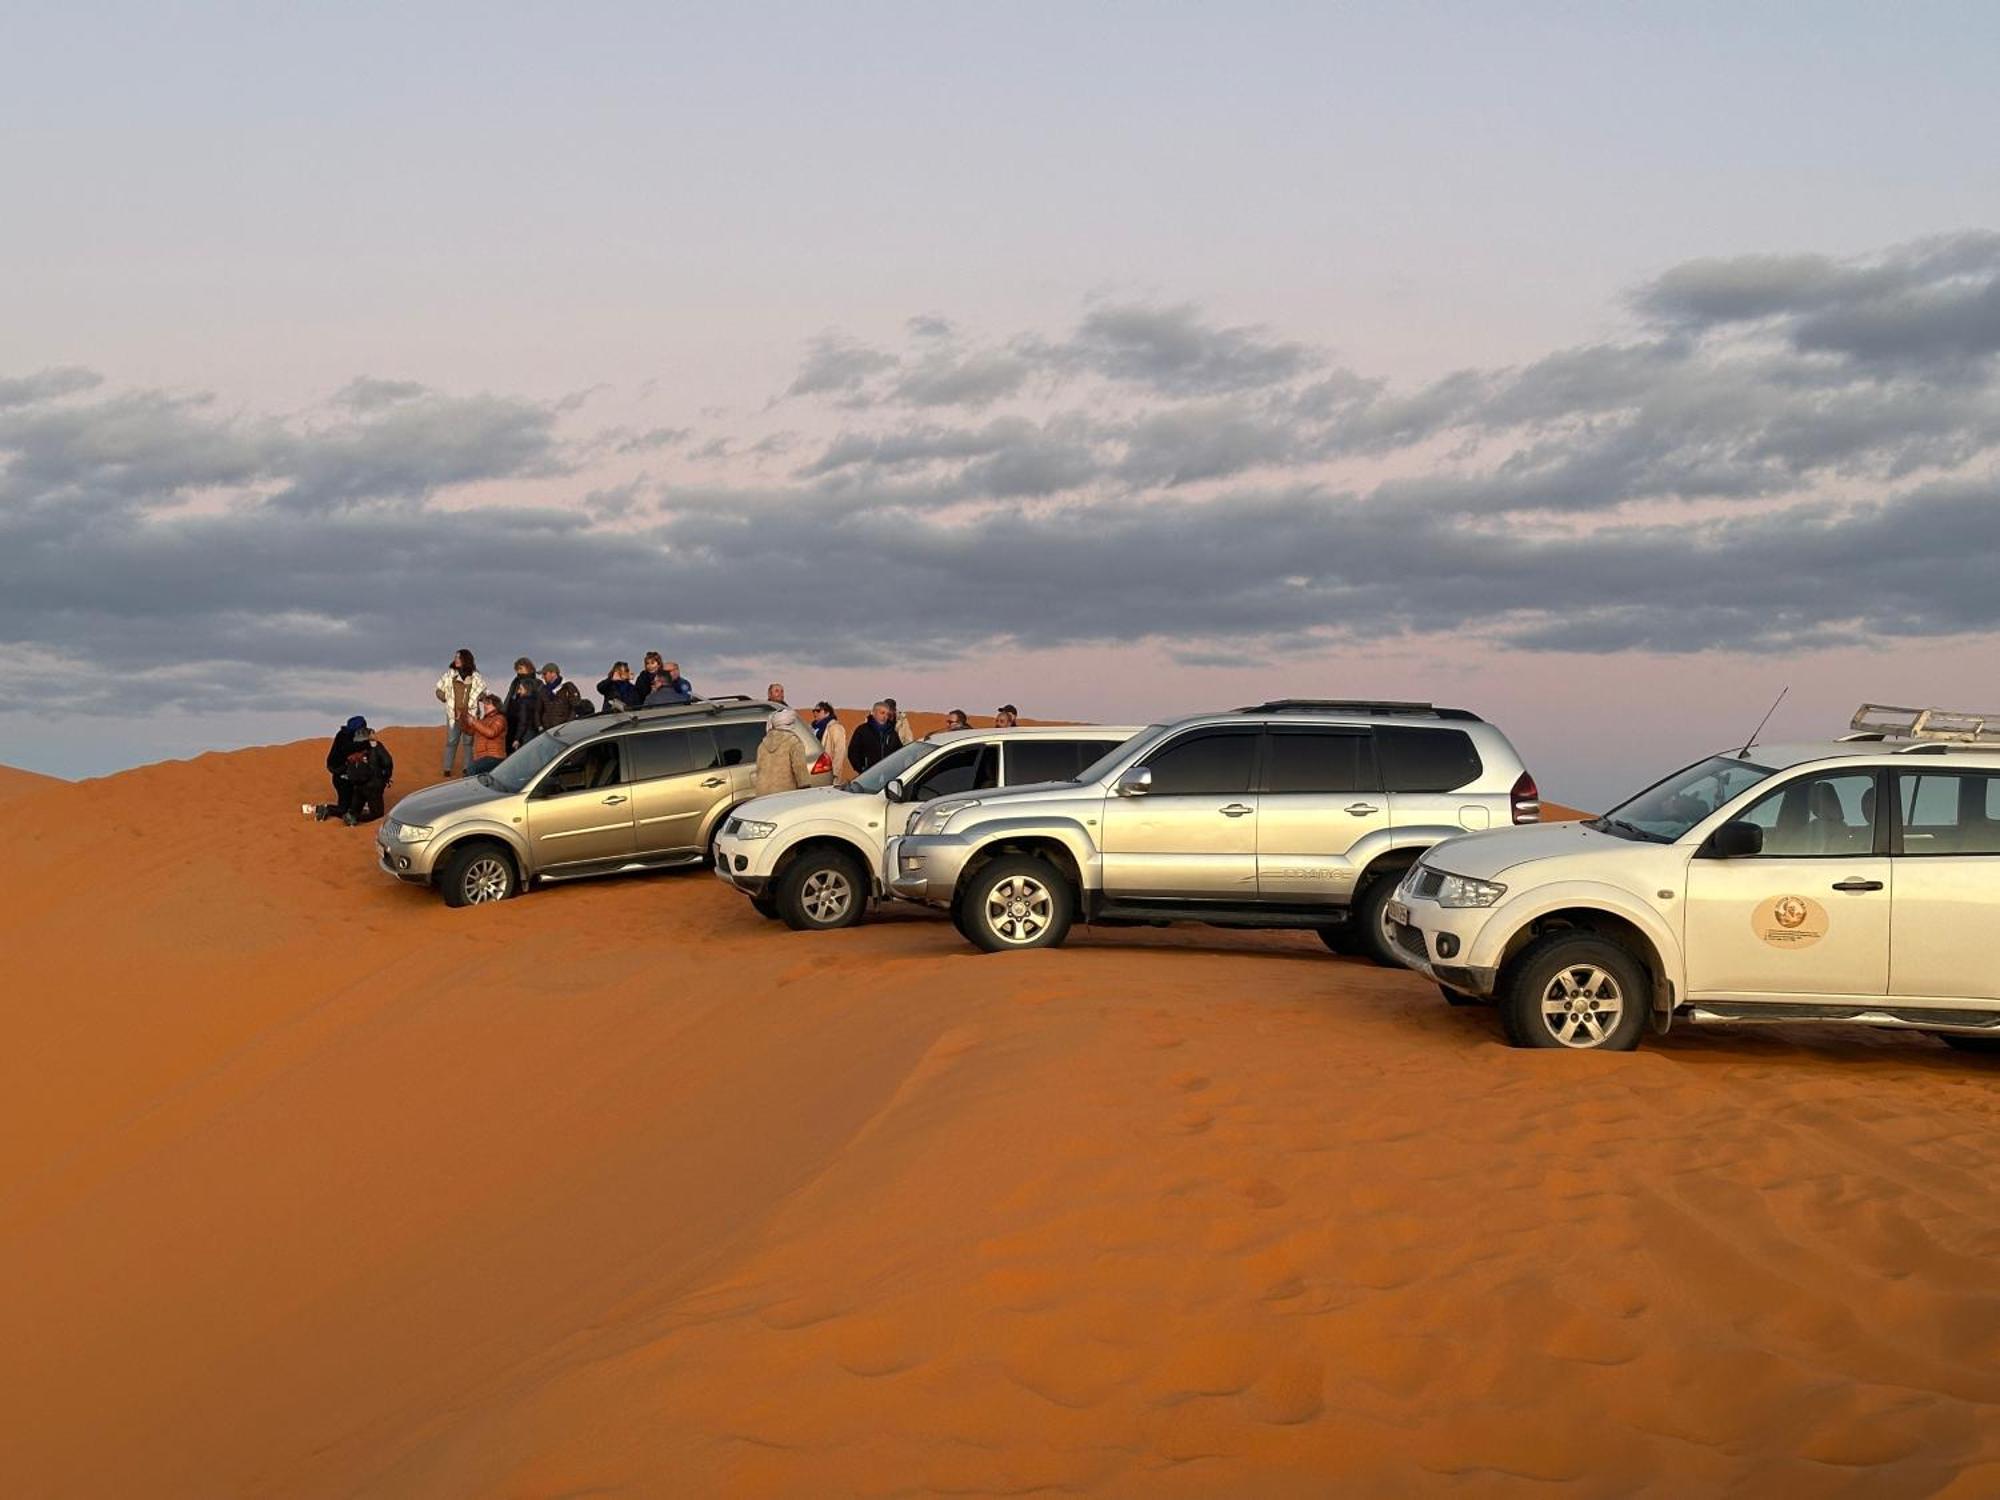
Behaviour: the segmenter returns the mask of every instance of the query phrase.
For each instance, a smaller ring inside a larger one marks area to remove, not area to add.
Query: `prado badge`
[[[1783,895],[1761,902],[1750,916],[1753,930],[1761,941],[1773,947],[1800,949],[1816,944],[1828,931],[1828,913],[1820,903],[1801,895]]]

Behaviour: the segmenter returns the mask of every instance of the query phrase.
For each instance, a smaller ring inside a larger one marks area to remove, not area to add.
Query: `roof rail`
[[[1974,745],[2000,744],[2000,713],[1983,713],[1936,708],[1915,708],[1865,703],[1855,713],[1851,722],[1854,738],[1905,739]]]
[[[711,715],[757,702],[745,694],[734,694],[698,699],[684,703],[676,703],[609,711],[624,721],[633,722],[641,719],[669,715],[693,716],[700,714]]]
[[[1241,713],[1322,712],[1328,711],[1383,716],[1411,715],[1472,722],[1483,722],[1477,714],[1463,709],[1435,706],[1426,702],[1379,700],[1351,700],[1286,698],[1243,707],[1234,711]]]

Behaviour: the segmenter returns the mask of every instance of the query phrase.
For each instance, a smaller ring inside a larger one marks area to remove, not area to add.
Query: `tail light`
[[[1516,825],[1540,822],[1540,804],[1538,786],[1530,773],[1524,771],[1511,789],[1512,809],[1512,820]]]
[[[822,751],[810,768],[810,773],[815,775],[826,773],[830,774],[832,770],[832,765],[830,753]],[[1529,783],[1531,795],[1533,783]]]

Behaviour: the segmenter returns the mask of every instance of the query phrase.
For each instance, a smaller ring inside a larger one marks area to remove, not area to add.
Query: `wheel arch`
[[[800,857],[811,852],[832,850],[853,858],[871,884],[879,886],[879,858],[874,858],[857,842],[843,834],[823,831],[807,834],[797,839],[778,853],[771,865],[768,878],[774,885]]]
[[[1646,973],[1652,986],[1651,1007],[1656,1015],[1670,1014],[1676,1002],[1675,977],[1668,954],[1655,934],[1631,915],[1601,904],[1586,901],[1554,906],[1539,912],[1515,927],[1506,940],[1497,963],[1498,986],[1504,988],[1522,954],[1539,939],[1553,932],[1572,931],[1609,941],[1630,953]]]
[[[429,884],[436,885],[447,862],[474,844],[490,844],[506,854],[514,870],[517,882],[524,890],[531,880],[525,851],[514,839],[498,828],[484,825],[474,825],[455,834],[435,852],[430,862]]]
[[[966,862],[960,872],[953,894],[953,906],[981,869],[998,858],[1019,855],[1041,858],[1050,863],[1068,883],[1072,899],[1080,907],[1085,895],[1082,863],[1065,838],[1050,831],[1021,831],[997,835],[979,848]]]

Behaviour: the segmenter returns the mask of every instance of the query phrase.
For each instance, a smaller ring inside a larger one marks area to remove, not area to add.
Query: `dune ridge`
[[[1331,957],[1310,936],[1187,929],[1082,933],[1060,952],[981,958],[941,920],[904,912],[838,935],[790,935],[700,872],[551,888],[497,908],[455,912],[372,871],[369,835],[296,816],[322,786],[317,741],[155,766],[19,799],[0,858],[0,928],[15,959],[0,1082],[0,1365],[10,1399],[0,1458],[12,1492],[39,1495],[1102,1493],[1990,1495],[2000,1489],[2000,1071],[1914,1038],[1681,1032],[1630,1056],[1580,1059],[1505,1050],[1485,1013],[1449,1009],[1413,977]],[[425,782],[438,732],[389,730],[403,792]]]

